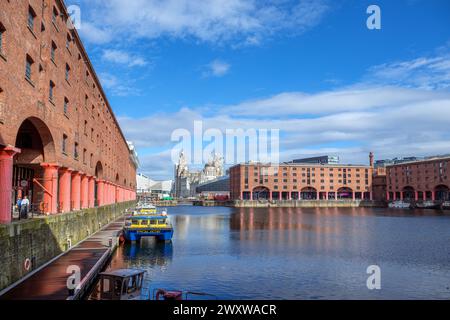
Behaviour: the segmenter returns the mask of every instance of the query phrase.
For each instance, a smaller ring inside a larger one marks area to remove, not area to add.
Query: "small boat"
[[[119,269],[99,273],[100,278],[89,297],[89,300],[140,300],[145,270],[131,269]]]
[[[450,201],[447,201],[442,204],[442,209],[446,210],[450,210]]]
[[[133,215],[138,214],[155,214],[157,213],[157,209],[154,205],[150,204],[139,204],[135,209],[133,212]]]
[[[402,201],[395,201],[388,204],[389,208],[402,209],[410,209],[411,207],[411,203]]]
[[[178,300],[192,300],[191,298],[192,296],[203,297],[208,297],[213,298],[217,301],[217,296],[211,294],[200,292],[186,291],[174,290],[156,289],[153,291],[153,295],[152,299],[155,300],[173,301],[173,300],[177,301]]]
[[[196,300],[192,297],[208,297],[217,300],[216,296],[211,294],[200,292],[174,290],[156,289],[153,290],[153,295],[151,296],[152,291],[148,288],[143,288],[144,280],[145,270],[135,269],[116,269],[106,271],[99,274],[99,278],[95,286],[87,297],[88,300],[162,300],[170,301],[171,300]]]
[[[424,202],[418,203],[416,204],[416,208],[423,209],[440,209],[441,207],[441,205],[432,201],[426,201]]]
[[[141,211],[133,212],[132,216],[126,217],[124,229],[124,237],[126,241],[138,242],[143,237],[155,237],[159,241],[168,241],[172,239],[173,233],[173,227],[168,218],[167,211],[164,210],[160,213],[149,213],[149,211]]]

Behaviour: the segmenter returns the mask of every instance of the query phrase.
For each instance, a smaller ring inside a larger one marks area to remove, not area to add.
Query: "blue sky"
[[[257,1],[249,0],[208,0],[200,1],[178,0],[66,0],[67,5],[77,4],[81,7],[81,27],[79,31],[125,135],[136,144],[141,160],[141,171],[157,179],[171,178],[173,169],[169,153],[174,144],[170,139],[173,130],[179,128],[191,129],[194,120],[203,120],[205,127],[221,129],[249,127],[281,129],[280,159],[328,153],[339,155],[343,162],[366,163],[368,151],[374,151],[377,158],[450,153],[450,2],[445,0],[364,1],[288,0]],[[375,3],[381,8],[382,30],[370,30],[366,27],[367,7]]]

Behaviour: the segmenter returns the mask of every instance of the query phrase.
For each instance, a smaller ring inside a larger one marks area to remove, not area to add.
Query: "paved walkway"
[[[93,282],[98,274],[105,265],[113,253],[118,241],[118,237],[123,227],[124,216],[106,226],[102,229],[46,265],[12,286],[7,292],[0,296],[0,300],[57,300],[76,299],[83,295]],[[67,287],[67,280],[70,275],[67,271],[68,266],[79,266],[81,273],[81,283],[80,290],[74,297],[70,297]],[[112,247],[110,247],[110,240],[112,237]]]

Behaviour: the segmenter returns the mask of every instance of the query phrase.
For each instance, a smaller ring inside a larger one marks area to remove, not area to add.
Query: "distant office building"
[[[172,185],[173,184],[172,180],[159,181],[153,180],[147,176],[141,173],[136,174],[137,188],[137,192],[140,193],[163,194],[169,195],[171,191]]]
[[[201,184],[196,187],[196,193],[201,195],[204,196],[229,196],[230,194],[230,180],[229,176],[223,176],[225,177],[220,177],[211,181]]]
[[[402,158],[398,158],[379,160],[375,161],[375,168],[384,167],[386,167],[390,165],[398,164],[415,161],[425,160],[427,158],[421,157],[404,157]]]
[[[325,155],[327,156],[322,156],[306,158],[298,159],[293,160],[291,163],[295,163],[314,164],[339,164],[339,157],[335,156],[331,156]]]
[[[137,188],[137,192],[140,193],[144,192],[148,192],[151,190],[151,186],[155,184],[155,181],[151,179],[147,176],[141,173],[138,173],[136,176]]]

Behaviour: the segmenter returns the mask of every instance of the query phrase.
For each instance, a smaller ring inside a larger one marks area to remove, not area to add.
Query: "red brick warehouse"
[[[450,156],[443,156],[408,162],[387,166],[387,192],[386,197],[388,201],[394,201],[398,200],[407,201],[450,201]]]
[[[233,200],[351,200],[380,200],[374,198],[372,186],[373,172],[373,154],[370,153],[370,165],[319,164],[299,163],[283,163],[276,166],[271,164],[253,163],[240,164],[230,168],[230,195]]]
[[[110,204],[135,199],[137,159],[129,147],[109,104],[91,63],[75,29],[69,27],[67,9],[61,0],[35,0],[23,1],[1,0],[0,5],[0,222],[10,222],[12,218],[12,208],[18,196],[29,196],[33,211],[51,214]]]

